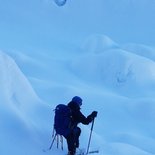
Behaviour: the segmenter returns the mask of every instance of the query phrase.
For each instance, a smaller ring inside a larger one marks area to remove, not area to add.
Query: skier
[[[86,117],[81,113],[80,108],[82,104],[82,99],[78,96],[74,96],[76,97],[73,97],[71,101],[68,103],[68,107],[71,109],[72,117],[71,126],[71,130],[70,134],[65,137],[67,141],[68,149],[68,155],[75,155],[76,152],[76,148],[80,147],[79,146],[79,137],[81,133],[81,129],[78,127],[78,123],[81,123],[87,125],[91,122],[93,121],[93,120],[97,115],[97,111],[93,111],[88,117]]]

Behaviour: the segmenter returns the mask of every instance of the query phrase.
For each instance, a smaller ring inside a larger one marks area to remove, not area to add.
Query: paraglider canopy
[[[54,0],[55,2],[58,6],[62,6],[65,5],[67,0]]]

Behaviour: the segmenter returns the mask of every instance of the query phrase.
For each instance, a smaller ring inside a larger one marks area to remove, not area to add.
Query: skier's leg
[[[81,132],[81,130],[78,126],[75,130],[75,138],[76,148],[79,148],[79,139]]]
[[[76,150],[75,141],[75,136],[72,132],[68,137],[66,137],[68,148],[69,155],[75,155]]]

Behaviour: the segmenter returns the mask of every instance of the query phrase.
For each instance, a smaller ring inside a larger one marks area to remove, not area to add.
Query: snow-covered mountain
[[[139,47],[140,46],[142,51],[148,52],[144,45],[134,45],[131,50],[129,45],[120,45],[116,43],[107,36],[103,35],[95,35],[88,38],[81,46],[81,50],[72,52],[72,56],[66,54],[64,58],[52,53],[48,56],[39,52],[35,58],[30,54],[28,55],[23,53],[22,56],[15,52],[11,52],[7,54],[1,51],[0,55],[1,73],[0,83],[1,83],[1,124],[2,128],[0,130],[2,136],[1,147],[1,153],[4,155],[13,153],[16,154],[45,154],[41,150],[50,146],[53,121],[53,114],[52,109],[59,103],[67,103],[75,95],[80,95],[84,101],[82,110],[85,115],[89,114],[94,109],[99,112],[95,124],[91,146],[91,149],[99,149],[101,154],[114,155],[112,154],[123,155],[137,154],[144,155],[151,155],[155,154],[154,143],[154,139],[155,135],[153,122],[155,118],[154,113],[155,107],[154,103],[155,99],[153,94],[155,78],[154,72],[155,64],[152,59],[151,54],[146,56],[138,53]],[[81,148],[86,148],[87,146],[90,129],[89,126],[80,125],[82,129],[81,142]],[[57,150],[55,146],[46,154],[64,154],[68,151],[65,142],[65,152],[61,152],[61,150]],[[23,74],[13,59],[8,54],[12,56],[26,75]],[[64,54],[69,52],[64,50]],[[47,103],[43,103],[44,98]],[[36,94],[33,87],[37,90]],[[37,68],[36,73],[34,68]],[[30,68],[28,71],[28,65]],[[21,59],[25,61],[20,61]]]
[[[0,87],[1,85],[0,94],[0,127],[1,125],[0,132],[1,137],[0,146],[0,153],[4,155],[7,154],[30,154],[37,153],[36,144],[40,145],[40,142],[42,138],[42,135],[46,135],[42,130],[43,128],[48,131],[48,125],[45,120],[49,120],[48,115],[50,111],[48,106],[43,103],[36,94],[31,85],[27,79],[18,67],[13,59],[2,51],[0,53]],[[40,127],[45,124],[47,126]],[[32,147],[32,142],[34,144]],[[38,136],[38,132],[40,133]]]
[[[95,124],[91,144],[90,150],[99,149],[99,155],[155,155],[155,150],[154,145],[155,141],[154,122],[155,100],[154,96],[155,82],[155,50],[154,46],[155,42],[155,33],[154,29],[155,25],[155,0],[148,0],[91,0],[67,0],[67,4],[61,7],[57,6],[53,0],[10,0],[1,1],[0,10],[0,98],[0,155],[41,155],[45,154],[62,155],[67,154],[67,147],[64,141],[64,152],[56,148],[55,143],[51,150],[45,153],[41,150],[48,148],[51,143],[53,126],[53,110],[56,105],[60,103],[68,103],[73,96],[78,95],[83,98],[82,112],[87,115],[94,110],[98,110],[98,116],[95,120]],[[88,139],[90,132],[90,126],[79,125],[82,129],[82,134],[80,140],[80,148],[86,148],[88,143]]]

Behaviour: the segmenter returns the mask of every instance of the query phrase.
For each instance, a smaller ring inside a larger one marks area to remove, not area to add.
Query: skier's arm
[[[92,112],[89,116],[85,117],[79,110],[79,116],[78,114],[79,118],[79,122],[81,122],[83,124],[87,125],[97,116],[97,112]]]

